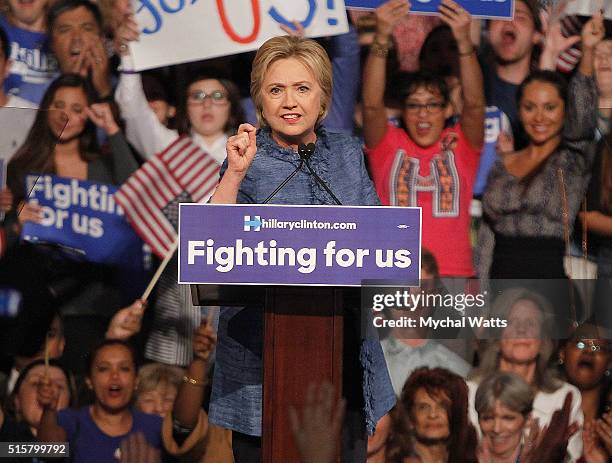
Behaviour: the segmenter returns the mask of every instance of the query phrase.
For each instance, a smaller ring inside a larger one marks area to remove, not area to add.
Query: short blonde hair
[[[140,367],[138,374],[138,383],[137,392],[139,394],[151,391],[161,385],[165,387],[172,386],[178,389],[183,377],[184,373],[180,368],[166,365],[159,363],[150,363]]]
[[[250,92],[256,108],[258,121],[261,126],[267,125],[263,115],[263,106],[262,87],[265,74],[272,64],[278,60],[293,58],[297,59],[314,74],[322,91],[321,104],[321,111],[316,122],[317,126],[327,114],[331,103],[332,87],[332,69],[330,60],[324,48],[313,40],[290,36],[279,36],[267,40],[258,50],[252,65]]]
[[[484,414],[494,410],[497,400],[506,407],[513,411],[522,414],[525,418],[531,413],[535,396],[535,392],[531,386],[522,378],[515,374],[507,372],[495,372],[482,380],[476,392],[474,404],[475,409],[479,417]]]

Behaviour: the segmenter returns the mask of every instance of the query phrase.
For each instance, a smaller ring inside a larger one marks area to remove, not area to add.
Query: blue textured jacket
[[[262,411],[262,366],[263,312],[255,308],[222,308],[218,330],[218,341],[209,418],[211,423],[246,434],[257,436],[261,435]],[[317,131],[316,151],[310,159],[311,167],[327,184],[343,205],[379,205],[379,200],[366,170],[361,145],[350,136],[329,132],[322,128]],[[262,203],[276,187],[298,167],[300,158],[297,153],[290,149],[280,147],[271,137],[269,127],[257,132],[257,154],[241,185],[238,197],[238,203]],[[372,433],[378,420],[395,405],[395,397],[380,344],[376,338],[368,336],[360,344],[360,359],[363,371],[364,412],[368,431]],[[320,187],[304,167],[270,202],[276,204],[331,205],[335,203],[326,191]],[[222,165],[221,176],[227,168],[227,161]]]

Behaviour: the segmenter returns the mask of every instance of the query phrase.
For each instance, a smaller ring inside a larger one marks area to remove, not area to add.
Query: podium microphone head
[[[314,143],[311,143],[307,144],[299,144],[298,147],[298,154],[302,160],[307,161],[308,161],[310,157],[314,154],[315,149],[315,145]]]

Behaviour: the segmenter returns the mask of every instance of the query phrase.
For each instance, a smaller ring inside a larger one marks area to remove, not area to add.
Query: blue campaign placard
[[[461,5],[475,17],[497,19],[512,19],[514,10],[514,0],[454,0]],[[411,13],[428,14],[436,14],[441,0],[411,0]],[[385,0],[345,0],[345,6],[350,9],[372,10],[385,3]]]
[[[26,222],[22,230],[21,238],[34,243],[50,243],[58,245],[73,257],[97,263],[115,265],[142,270],[145,257],[143,253],[143,243],[125,219],[123,211],[115,201],[113,196],[117,188],[111,185],[50,175],[27,175],[26,180],[26,191],[30,192],[29,199],[37,202],[42,208],[42,219],[40,223]]]
[[[179,208],[179,283],[192,284],[326,285],[339,286],[361,286],[365,280],[417,286],[420,275],[421,208],[366,206],[357,207],[315,206],[181,204]]]

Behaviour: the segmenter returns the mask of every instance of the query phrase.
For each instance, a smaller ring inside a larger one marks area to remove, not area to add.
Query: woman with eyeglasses
[[[535,395],[533,403],[532,417],[538,418],[540,428],[549,424],[553,418],[554,412],[563,409],[567,394],[571,394],[571,405],[568,425],[574,423],[582,427],[583,420],[580,391],[574,386],[561,380],[549,364],[553,352],[552,327],[554,323],[553,310],[549,302],[538,293],[524,288],[513,288],[503,291],[495,300],[492,307],[492,316],[508,321],[507,326],[483,345],[478,369],[470,374],[468,384],[470,395],[470,420],[478,428],[478,415],[475,405],[475,398],[478,387],[485,378],[498,371],[517,374],[534,389]],[[567,445],[567,457],[564,461],[575,462],[582,454],[582,433],[578,431],[569,438]]]
[[[423,208],[422,223],[423,246],[429,249],[438,261],[441,276],[469,277],[474,275],[471,246],[469,236],[470,222],[469,207],[484,138],[485,101],[481,70],[476,55],[476,49],[470,38],[471,15],[452,0],[444,0],[439,7],[441,21],[449,26],[457,43],[460,78],[463,91],[463,108],[458,124],[448,127],[447,122],[454,112],[446,81],[442,76],[421,72],[414,74],[405,83],[397,82],[401,87],[404,129],[388,125],[385,113],[384,92],[386,77],[386,65],[393,28],[409,13],[409,4],[404,0],[389,0],[376,10],[376,34],[363,70],[363,102],[364,136],[372,178],[382,204],[394,206],[419,206]]]

